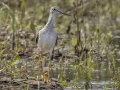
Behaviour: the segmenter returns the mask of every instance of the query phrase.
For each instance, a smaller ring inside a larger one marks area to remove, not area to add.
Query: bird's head
[[[60,10],[57,6],[53,6],[52,8],[51,6],[50,13],[54,15],[58,14],[62,14],[70,16],[70,15],[61,11]]]

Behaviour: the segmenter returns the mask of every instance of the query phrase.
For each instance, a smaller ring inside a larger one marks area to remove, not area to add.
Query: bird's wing
[[[36,44],[38,44],[39,33],[37,33],[36,38]]]
[[[55,45],[57,45],[58,36],[57,36]]]

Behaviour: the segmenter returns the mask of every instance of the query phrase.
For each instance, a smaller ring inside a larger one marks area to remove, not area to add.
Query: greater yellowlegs
[[[38,32],[36,39],[36,43],[38,47],[38,49],[40,52],[40,54],[42,54],[46,52],[50,52],[50,59],[52,59],[53,55],[52,55],[57,39],[57,33],[53,28],[54,23],[54,19],[55,15],[60,14],[60,13],[66,15],[71,16],[61,11],[60,10],[57,6],[52,6],[54,7],[51,7],[48,20],[47,24]]]

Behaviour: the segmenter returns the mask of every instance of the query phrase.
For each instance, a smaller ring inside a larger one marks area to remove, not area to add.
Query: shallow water
[[[108,90],[114,90],[112,85],[116,83],[114,82],[113,78],[114,76],[116,71],[114,70],[117,70],[120,66],[120,52],[119,50],[120,46],[119,48],[120,40],[119,41],[120,36],[119,35],[120,33],[115,33],[112,37],[112,45],[110,47],[116,52],[112,55],[113,56],[109,58],[104,57],[103,60],[104,61],[98,61],[99,64],[96,66],[95,67],[93,71],[92,72],[92,78],[90,82],[89,83],[89,87],[90,85],[89,89],[85,89],[85,86],[84,86],[86,82],[84,77],[82,76],[83,74],[80,75],[78,79],[81,79],[76,82],[77,88],[73,86],[67,86],[67,88],[65,85],[64,90],[105,90],[106,87],[107,89]],[[71,81],[67,84],[69,85],[70,82],[71,84],[73,77],[74,79],[74,74],[72,74],[76,72],[75,71],[69,68],[66,68],[66,71],[65,69],[67,77],[71,79]],[[115,61],[116,62],[112,62],[113,58]],[[116,31],[119,32],[120,32],[120,30]],[[108,62],[107,58],[108,59],[110,60]],[[115,64],[115,68],[114,66],[113,64]]]

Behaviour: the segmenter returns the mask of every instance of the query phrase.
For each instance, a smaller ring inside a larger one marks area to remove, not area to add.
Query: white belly
[[[56,41],[57,37],[57,33],[55,32],[51,32],[49,33],[45,33],[40,35],[39,37],[38,46],[40,50],[42,53],[47,52],[54,48]]]

